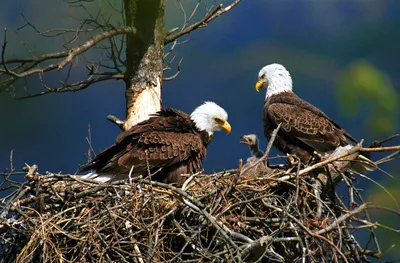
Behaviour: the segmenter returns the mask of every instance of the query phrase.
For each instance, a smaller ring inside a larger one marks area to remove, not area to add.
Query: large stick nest
[[[264,171],[238,168],[209,175],[193,174],[181,188],[136,177],[129,182],[116,182],[112,184],[101,184],[74,176],[49,173],[41,176],[36,165],[28,167],[25,173],[4,173],[0,187],[3,195],[8,194],[1,202],[0,229],[0,262],[276,262],[367,262],[372,257],[378,258],[383,257],[374,230],[377,226],[371,222],[368,214],[371,204],[364,202],[355,185],[358,176],[339,167],[343,162],[334,164],[335,157],[303,168],[295,164],[289,168]],[[341,196],[336,193],[335,186],[339,180],[348,188],[348,196]],[[364,238],[359,240],[355,237],[357,232],[363,232]],[[371,242],[361,242],[368,234]],[[22,183],[22,174],[28,180]],[[355,151],[344,154],[349,157]]]

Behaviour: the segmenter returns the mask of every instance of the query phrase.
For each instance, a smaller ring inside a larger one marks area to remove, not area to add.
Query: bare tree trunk
[[[164,38],[164,14],[165,0],[124,0],[126,25],[137,28],[137,34],[127,34],[127,41],[126,55],[127,63],[127,68],[124,79],[126,84],[126,105],[127,113],[123,128],[127,130],[135,124],[148,118],[149,114],[153,113],[161,109],[161,90],[163,70]]]

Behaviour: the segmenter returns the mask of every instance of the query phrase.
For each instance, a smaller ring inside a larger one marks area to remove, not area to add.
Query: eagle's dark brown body
[[[117,142],[100,153],[90,162],[79,169],[81,172],[93,170],[98,174],[113,175],[112,180],[119,180],[127,178],[129,173],[133,176],[139,175],[148,176],[148,169],[152,174],[161,169],[153,178],[154,179],[168,183],[174,182],[179,184],[183,183],[184,179],[180,174],[189,174],[194,173],[201,167],[201,163],[206,155],[206,148],[211,139],[207,132],[198,130],[188,114],[175,109],[164,109],[155,114],[150,118],[134,126],[130,129],[120,134],[117,138]]]
[[[269,140],[273,131],[281,122],[282,124],[274,142],[274,146],[284,153],[292,154],[298,157],[301,161],[305,163],[309,161],[314,151],[321,153],[331,152],[340,146],[353,145],[357,144],[357,141],[342,129],[325,114],[320,110],[309,103],[301,99],[291,91],[275,94],[267,98],[264,105],[264,134]]]

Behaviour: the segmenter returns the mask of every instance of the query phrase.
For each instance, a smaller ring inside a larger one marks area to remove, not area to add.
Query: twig
[[[308,173],[318,168],[320,168],[324,166],[337,160],[341,159],[357,152],[361,151],[361,149],[370,149],[368,148],[362,148],[358,145],[356,146],[355,146],[351,149],[342,153],[342,154],[332,157],[320,162],[302,169],[299,173],[300,176]]]
[[[295,217],[289,213],[287,213],[286,216],[291,218],[295,223],[311,236],[320,238],[320,239],[324,241],[333,247],[340,256],[342,257],[343,261],[349,263],[346,257],[340,249],[328,239],[325,237],[312,232],[312,231],[305,226]],[[282,209],[275,206],[266,204],[264,203],[265,206],[268,206],[277,211],[282,212],[284,211]]]
[[[245,245],[245,247],[242,251],[241,253],[241,257],[242,259],[246,259],[246,262],[259,260],[262,257],[257,257],[257,255],[263,254],[258,250],[265,250],[269,243],[273,243],[276,242],[278,243],[291,242],[295,241],[300,242],[302,240],[298,237],[288,237],[278,238],[270,236],[262,236],[262,237],[250,243]],[[252,256],[251,260],[247,258],[249,255],[253,255]]]
[[[332,224],[326,227],[325,228],[315,232],[314,233],[318,235],[321,235],[331,231],[337,227],[343,222],[349,219],[353,216],[365,210],[369,204],[370,203],[365,203],[353,210],[348,212],[335,220]]]
[[[51,89],[46,86],[44,91],[35,94],[31,94],[24,96],[18,97],[14,97],[14,99],[18,100],[22,100],[30,98],[33,98],[41,96],[52,93],[57,93],[72,92],[72,93],[83,90],[87,88],[92,85],[92,84],[101,82],[114,79],[121,79],[124,77],[121,75],[116,75],[112,76],[107,76],[97,77],[95,78],[91,76],[90,78],[67,84],[63,83],[59,87]],[[39,74],[41,74],[40,71]]]
[[[384,152],[391,151],[400,150],[400,145],[395,146],[379,147],[370,148],[366,148],[360,147],[358,150],[358,151],[363,152]]]
[[[92,37],[87,41],[83,44],[77,47],[73,48],[69,51],[69,55],[62,61],[57,66],[58,70],[60,70],[66,66],[64,65],[66,65],[71,62],[74,57],[83,53],[105,39],[107,39],[117,35],[124,34],[136,34],[136,28],[132,27],[125,26],[125,27],[109,30],[111,31],[106,31]]]
[[[268,158],[269,154],[270,151],[272,147],[277,135],[282,124],[283,123],[279,123],[279,124],[276,129],[274,129],[273,133],[272,131],[271,137],[268,143],[264,156],[262,157],[263,159],[265,155],[265,158]]]
[[[387,156],[382,158],[382,159],[375,161],[375,162],[377,165],[388,162],[394,160],[398,155],[399,157],[400,151],[400,150],[398,150]]]
[[[229,11],[233,8],[238,4],[239,4],[240,0],[235,0],[235,1],[226,7],[224,9],[222,4],[218,5],[215,9],[205,16],[199,21],[187,27],[178,33],[177,33],[173,35],[168,35],[165,39],[164,43],[165,45],[174,41],[180,37],[182,36],[190,33],[196,29],[210,22],[221,15]]]
[[[400,211],[400,206],[398,202],[394,196],[381,184],[369,177],[362,174],[358,174],[359,176],[372,182],[382,189],[392,200],[396,206],[399,211]]]
[[[391,136],[388,136],[390,137],[384,139],[380,141],[375,141],[369,146],[367,147],[370,148],[374,148],[378,147],[387,142],[396,138],[400,137],[400,134],[395,134]]]
[[[10,153],[9,161],[10,169],[10,173],[14,172],[13,161],[13,150],[11,150]]]
[[[113,115],[112,116],[111,114],[107,116],[107,120],[108,120],[113,123],[117,125],[123,132],[124,130],[124,124],[125,122],[121,120],[117,117]]]
[[[169,81],[174,79],[180,74],[181,70],[181,64],[183,60],[183,58],[181,58],[177,66],[177,70],[176,73],[171,76],[167,77],[163,77],[164,82],[165,81]]]

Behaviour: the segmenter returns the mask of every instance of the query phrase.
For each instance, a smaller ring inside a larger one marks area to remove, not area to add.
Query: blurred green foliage
[[[378,135],[382,135],[391,133],[398,129],[397,124],[399,97],[393,86],[391,81],[387,74],[373,65],[369,62],[365,60],[357,60],[348,67],[341,75],[338,80],[336,89],[339,100],[340,106],[343,112],[353,117],[360,114],[368,114],[368,118],[366,118],[366,125],[371,134]],[[369,105],[361,105],[364,101]]]
[[[400,252],[399,254],[400,240],[397,238],[393,238],[395,235],[400,233],[399,226],[399,216],[400,210],[399,206],[400,196],[400,177],[398,173],[394,178],[389,178],[384,182],[381,183],[385,190],[380,187],[375,187],[371,188],[366,195],[371,197],[370,201],[375,205],[392,209],[392,211],[379,209],[373,209],[370,214],[372,223],[379,224],[376,232],[378,236],[382,251],[385,251],[389,249],[388,253],[394,259],[400,260]]]

